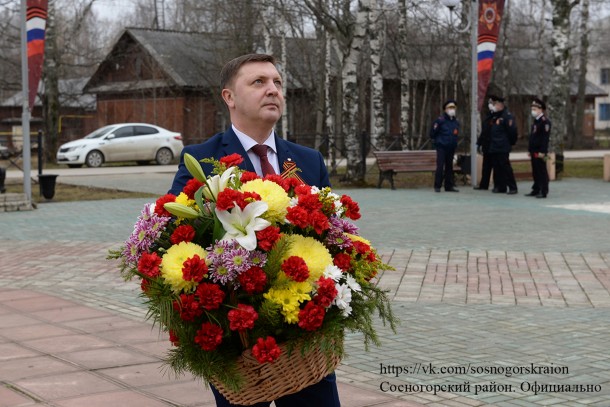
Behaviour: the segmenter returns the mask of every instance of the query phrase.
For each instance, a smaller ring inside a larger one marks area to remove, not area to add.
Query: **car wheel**
[[[103,164],[104,160],[104,156],[101,152],[97,150],[92,150],[94,151],[89,152],[86,157],[85,162],[88,167],[99,167]]]
[[[82,164],[68,164],[68,167],[71,168],[78,168],[82,167]]]
[[[157,152],[156,157],[155,159],[158,165],[170,165],[173,159],[173,153],[167,148],[162,148]]]

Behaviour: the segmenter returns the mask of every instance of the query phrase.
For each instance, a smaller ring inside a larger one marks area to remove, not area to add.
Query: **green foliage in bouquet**
[[[329,359],[343,356],[343,340],[345,332],[362,332],[367,350],[370,344],[380,345],[373,323],[375,314],[394,331],[397,320],[393,314],[385,291],[376,286],[375,277],[380,270],[389,270],[368,241],[357,234],[357,228],[352,222],[360,217],[358,205],[348,195],[339,196],[327,188],[309,187],[296,178],[273,175],[262,179],[255,174],[237,168],[243,157],[235,154],[218,160],[206,159],[201,161],[214,164],[214,173],[206,178],[198,161],[186,153],[185,165],[193,177],[178,196],[168,194],[145,206],[125,246],[109,255],[121,260],[121,273],[126,280],[141,279],[142,295],[148,308],[148,315],[169,337],[172,344],[166,362],[177,374],[188,371],[207,380],[214,378],[236,392],[244,384],[236,361],[245,352],[250,352],[259,363],[273,363],[285,352],[307,352],[320,349]]]

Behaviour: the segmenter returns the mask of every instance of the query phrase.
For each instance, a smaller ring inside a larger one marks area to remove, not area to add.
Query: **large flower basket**
[[[243,160],[239,155],[201,160],[214,170],[205,177],[201,164],[187,153],[183,161],[193,177],[178,196],[168,194],[145,206],[130,236],[121,249],[111,252],[110,257],[121,260],[120,270],[125,279],[139,278],[141,282],[141,295],[148,308],[148,316],[168,335],[172,345],[165,362],[176,373],[189,372],[211,383],[232,403],[248,405],[294,393],[320,380],[337,366],[343,355],[344,332],[361,332],[366,348],[370,343],[379,344],[373,324],[375,314],[394,330],[396,321],[385,292],[377,286],[375,278],[380,270],[389,270],[370,243],[358,234],[358,229],[352,222],[360,217],[358,205],[350,197],[333,193],[330,188],[318,188],[302,184],[295,167],[281,175],[268,176],[263,179],[236,166]]]
[[[278,346],[282,353],[278,359],[272,364],[261,364],[252,354],[250,350],[244,351],[237,361],[238,369],[243,376],[244,382],[239,391],[234,391],[219,381],[214,379],[210,381],[225,398],[233,404],[246,405],[252,405],[259,402],[275,400],[283,396],[295,393],[319,381],[334,370],[341,360],[337,354],[326,355],[319,347],[307,352],[302,352],[297,349],[289,350],[285,343]]]

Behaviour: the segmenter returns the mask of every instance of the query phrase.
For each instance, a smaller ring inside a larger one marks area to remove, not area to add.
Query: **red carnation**
[[[243,162],[243,158],[240,154],[236,153],[227,156],[225,156],[219,159],[219,162],[225,164],[228,168],[233,166],[237,166]]]
[[[138,262],[137,267],[138,271],[142,274],[148,277],[153,278],[159,276],[160,272],[159,267],[161,263],[162,259],[155,253],[143,253]]]
[[[243,205],[241,203],[240,206],[243,210],[248,204],[252,202],[259,201],[263,198],[257,193],[252,191],[247,191],[243,193],[242,199]]]
[[[272,363],[280,357],[281,351],[273,337],[267,336],[266,339],[258,338],[257,343],[253,346],[252,351],[253,356],[261,363]]]
[[[244,184],[252,180],[257,179],[259,178],[257,174],[254,172],[247,171],[243,172],[241,176],[240,181]]]
[[[287,213],[286,218],[289,222],[302,229],[306,228],[309,224],[309,219],[308,212],[303,208],[299,206],[295,206],[287,209]]]
[[[239,283],[244,291],[248,294],[252,294],[259,293],[263,291],[267,282],[267,277],[263,269],[257,266],[253,266],[245,272],[240,274],[238,278]]]
[[[309,276],[309,270],[306,263],[301,257],[295,256],[290,256],[281,264],[281,269],[286,275],[292,279],[297,282],[302,282],[306,281]]]
[[[270,226],[260,231],[256,231],[256,236],[258,243],[259,248],[265,251],[270,251],[273,247],[275,243],[279,240],[280,236],[280,227]]]
[[[305,309],[300,310],[298,315],[299,319],[298,325],[303,329],[309,331],[314,331],[318,329],[322,324],[324,319],[325,313],[325,309],[323,306],[319,305],[312,301],[309,301],[304,308]]]
[[[375,253],[372,251],[371,250],[367,256],[367,261],[372,262],[370,263],[377,261],[377,257]]]
[[[319,211],[311,212],[309,218],[311,225],[318,234],[322,234],[322,233],[330,228],[330,224],[327,216],[323,212]]]
[[[284,179],[280,176],[282,175],[274,174],[268,174],[262,179],[269,181],[271,181],[283,187],[284,181]]]
[[[177,244],[181,242],[190,242],[194,239],[195,235],[195,229],[190,225],[180,225],[175,229],[170,238],[171,244]]]
[[[284,179],[284,189],[288,192],[292,189],[293,189],[300,185],[303,185],[303,182],[297,178],[290,177]]]
[[[200,345],[201,348],[206,351],[213,351],[219,346],[222,341],[223,331],[221,327],[215,324],[209,322],[205,322],[197,332],[195,338],[195,342]]]
[[[197,190],[202,186],[203,186],[203,183],[195,178],[193,178],[188,181],[183,189],[183,192],[187,195],[189,199],[194,199],[194,195]]]
[[[210,283],[202,283],[197,286],[195,294],[196,294],[202,307],[208,310],[218,309],[223,301],[225,296],[225,294],[218,285]]]
[[[236,331],[243,331],[254,328],[254,323],[258,318],[258,314],[252,306],[244,304],[238,304],[237,309],[234,309],[228,312],[227,316],[230,323],[230,330]]]
[[[208,269],[204,259],[200,258],[196,253],[192,258],[188,258],[183,264],[182,272],[183,274],[183,280],[188,281],[200,282],[208,272]]]
[[[142,279],[141,284],[141,290],[146,294],[147,294],[150,287],[150,281],[146,279]]]
[[[367,253],[371,249],[369,245],[365,243],[358,241],[353,241],[353,246],[360,255]]]
[[[338,293],[334,282],[331,278],[321,277],[317,282],[318,287],[316,296],[314,297],[314,301],[318,304],[326,308],[330,306],[333,300],[334,300]]]
[[[179,312],[181,319],[189,322],[193,321],[203,313],[203,310],[200,305],[197,301],[195,295],[180,294],[180,300],[174,301],[173,306],[175,311]]]
[[[305,184],[301,184],[301,185],[296,186],[294,191],[296,195],[307,195],[311,194],[311,187]]]
[[[159,216],[164,216],[169,217],[172,215],[164,208],[164,204],[167,203],[171,202],[175,202],[176,198],[176,196],[172,194],[166,194],[156,200],[154,212]]]
[[[236,203],[243,200],[243,196],[241,192],[235,190],[233,189],[227,188],[222,191],[218,193],[216,204],[216,208],[219,210],[229,210],[235,207]]]
[[[353,220],[357,220],[361,217],[360,210],[358,203],[354,201],[348,195],[343,195],[340,199],[340,201],[343,205],[345,209],[345,216]]]
[[[333,260],[334,265],[336,266],[345,272],[347,272],[351,266],[351,258],[352,257],[347,254],[343,253],[340,253],[336,254]]]
[[[311,213],[317,211],[321,210],[323,206],[322,202],[320,202],[318,194],[305,194],[303,195],[299,195],[298,206],[302,207]]]
[[[173,330],[169,330],[169,339],[171,343],[175,346],[179,346],[179,338],[175,333]]]

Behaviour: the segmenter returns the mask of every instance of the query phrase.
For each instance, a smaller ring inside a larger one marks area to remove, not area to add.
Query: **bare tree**
[[[567,121],[570,92],[570,79],[569,72],[571,52],[570,41],[570,17],[572,9],[578,4],[579,0],[551,0],[553,10],[552,14],[553,30],[551,40],[551,44],[553,51],[553,73],[551,87],[551,91],[549,97],[549,109],[554,122],[554,127],[551,138],[550,146],[552,151],[562,154],[567,131]]]
[[[371,125],[370,144],[375,149],[380,149],[385,137],[386,131],[382,68],[382,59],[384,36],[385,31],[382,22],[380,5],[375,1],[369,12],[368,19],[369,38],[370,44],[371,86]]]
[[[579,63],[578,76],[578,86],[575,113],[574,132],[569,133],[568,148],[580,148],[582,145],[582,136],[584,120],[585,106],[585,101],[586,81],[588,58],[589,40],[589,30],[588,26],[589,18],[589,0],[583,0],[581,5],[580,20],[580,28],[579,32],[580,38]]]

